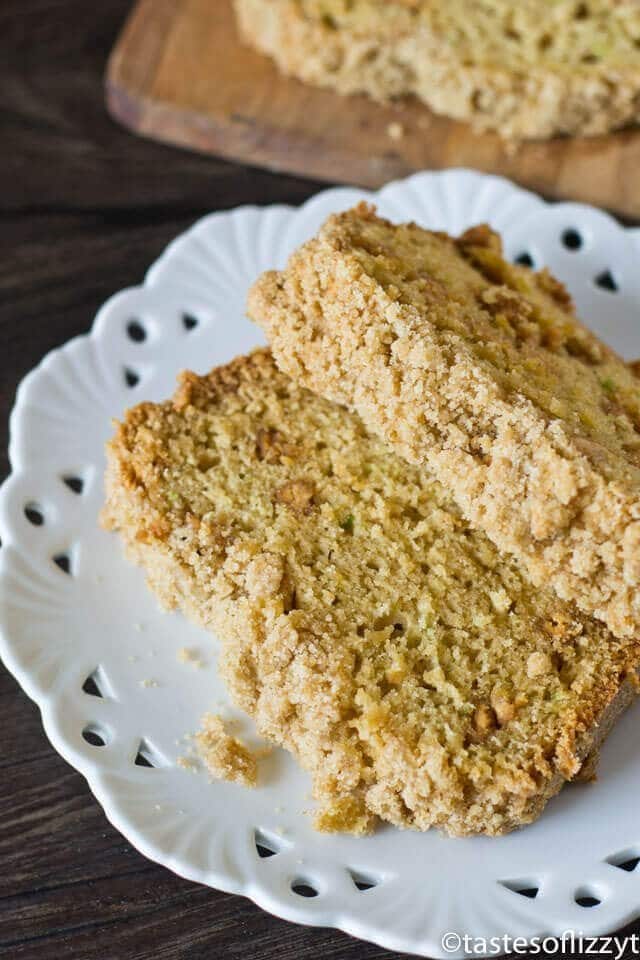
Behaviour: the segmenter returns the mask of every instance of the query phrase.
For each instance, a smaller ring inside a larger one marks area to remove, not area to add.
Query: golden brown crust
[[[131,558],[145,566],[150,585],[166,607],[177,607],[224,638],[221,671],[236,703],[255,718],[260,734],[292,751],[313,776],[319,829],[367,832],[379,818],[421,830],[436,825],[452,834],[503,833],[537,817],[550,796],[579,771],[610,704],[615,702],[640,654],[636,641],[620,641],[545,590],[532,588],[515,562],[501,557],[484,535],[472,531],[436,481],[392,453],[365,429],[358,417],[303,390],[278,371],[268,351],[259,351],[201,378],[185,374],[173,402],[142,405],[128,412],[108,448],[106,525],[121,532]],[[276,495],[285,485],[303,481],[313,487],[313,509],[295,509]],[[224,741],[214,752],[215,769],[237,766],[237,750]],[[297,454],[272,456],[273,444]]]
[[[581,609],[604,620],[617,636],[633,636],[640,618],[640,392],[630,368],[576,320],[563,287],[549,276],[507,263],[501,256],[497,237],[481,227],[457,240],[409,224],[396,226],[375,216],[373,208],[362,206],[329,219],[318,235],[292,256],[285,272],[264,274],[250,292],[248,314],[265,329],[279,366],[303,385],[360,413],[366,424],[411,462],[427,464],[450,492],[472,524],[525,564],[535,583],[550,583],[561,598],[577,602]]]
[[[437,113],[472,122],[479,130],[494,129],[507,139],[546,138],[558,133],[599,134],[640,120],[640,12],[636,0],[595,0],[587,5],[571,0],[540,0],[475,2],[386,2],[359,0],[347,4],[339,0],[234,0],[240,31],[249,44],[272,57],[284,73],[344,94],[365,93],[380,101],[413,93]]]

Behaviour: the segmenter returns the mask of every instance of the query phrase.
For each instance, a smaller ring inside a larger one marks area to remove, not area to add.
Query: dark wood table
[[[7,419],[18,381],[48,350],[87,330],[99,305],[114,291],[137,282],[168,242],[202,214],[242,203],[302,202],[320,185],[188,154],[133,138],[109,119],[103,107],[102,76],[105,61],[128,9],[128,0],[1,0],[0,11],[0,480],[7,474]],[[330,930],[300,927],[271,917],[248,901],[187,882],[141,857],[110,825],[81,777],[55,753],[44,736],[37,709],[0,665],[0,957],[21,960],[193,960],[317,960],[370,960],[397,955]]]

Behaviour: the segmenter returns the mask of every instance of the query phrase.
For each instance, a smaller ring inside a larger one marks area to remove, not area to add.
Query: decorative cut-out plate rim
[[[461,950],[446,952],[439,939],[446,928],[483,936],[500,932],[530,937],[549,932],[558,934],[578,920],[584,932],[603,933],[640,915],[640,886],[630,887],[627,877],[607,863],[605,854],[632,857],[639,849],[636,835],[596,854],[590,877],[574,877],[557,867],[562,883],[572,882],[575,893],[605,891],[598,909],[579,912],[566,896],[559,879],[512,869],[494,877],[492,895],[470,887],[464,907],[456,890],[436,890],[432,877],[422,876],[425,888],[423,900],[388,868],[358,867],[357,846],[369,841],[344,841],[345,856],[335,865],[332,850],[341,848],[341,841],[312,841],[301,826],[302,840],[282,841],[276,857],[265,858],[267,865],[280,860],[279,874],[246,857],[261,821],[259,813],[241,826],[234,847],[225,836],[204,866],[177,828],[178,841],[171,847],[173,825],[156,835],[146,821],[135,821],[151,789],[122,765],[131,759],[131,742],[120,743],[117,728],[113,754],[90,748],[65,723],[84,715],[87,700],[74,700],[70,692],[95,654],[74,633],[75,651],[86,655],[71,677],[69,662],[56,663],[49,649],[43,666],[36,626],[49,578],[55,586],[48,637],[56,637],[57,601],[70,595],[78,605],[77,590],[36,557],[38,538],[15,517],[23,491],[56,460],[43,423],[54,433],[61,428],[72,449],[84,442],[70,435],[42,405],[78,411],[75,390],[88,409],[81,408],[78,423],[90,429],[94,405],[115,403],[114,414],[167,382],[166,368],[176,365],[173,350],[163,340],[175,340],[177,354],[199,364],[203,350],[188,344],[171,318],[180,302],[184,327],[202,338],[209,367],[222,360],[214,354],[223,338],[245,350],[251,336],[237,312],[254,264],[279,266],[291,248],[313,232],[329,210],[340,209],[363,197],[389,209],[399,219],[429,210],[444,218],[446,228],[455,233],[471,222],[466,214],[469,207],[504,230],[510,255],[521,249],[540,263],[545,260],[545,229],[556,230],[559,223],[580,228],[591,281],[605,292],[586,290],[586,297],[608,297],[617,286],[633,286],[633,303],[640,303],[640,283],[632,266],[640,254],[640,230],[624,229],[608,214],[580,204],[552,204],[500,177],[456,169],[421,173],[386,185],[377,193],[348,187],[327,188],[297,208],[288,205],[246,206],[207,215],[169,244],[147,273],[143,284],[113,295],[99,311],[91,331],[50,352],[20,383],[11,417],[9,453],[12,471],[0,490],[0,600],[6,600],[0,615],[0,653],[8,668],[41,711],[45,733],[56,750],[85,777],[110,821],[141,853],[187,879],[246,896],[271,913],[294,922],[333,927],[391,949],[435,956],[461,955]],[[100,456],[95,454],[94,462],[78,464],[86,490],[65,492],[59,466],[55,475],[61,482],[52,499],[43,533],[51,556],[64,555],[74,564],[76,544],[105,544],[90,526],[101,483]],[[306,850],[305,842],[316,859],[310,873],[336,885],[335,892],[321,888],[313,899],[290,894],[295,874],[308,872],[297,868],[294,853]],[[357,893],[357,901],[341,884],[341,874],[358,875],[379,875],[378,890]],[[142,342],[136,346],[118,341],[126,315],[143,315]],[[117,694],[100,705],[106,727],[117,722],[109,711],[116,702],[125,714],[127,701]],[[221,289],[208,290],[208,257],[217,258]],[[541,882],[541,896],[532,901],[512,893],[513,884],[521,891]],[[11,616],[20,599],[31,616],[12,629]],[[27,591],[30,571],[44,586],[36,600]],[[115,380],[114,358],[131,381],[126,387]],[[556,253],[569,264],[575,248],[565,241],[566,250]],[[122,728],[142,709],[129,690],[133,706]],[[615,250],[616,264],[603,261],[601,248]],[[222,328],[228,300],[236,322]],[[80,564],[98,564],[87,545]],[[27,427],[36,431],[40,445],[35,453]],[[429,842],[437,858],[445,848],[439,840]],[[454,845],[469,842],[450,840],[452,859],[462,862]],[[138,748],[148,735],[143,724],[136,733]],[[389,827],[386,839],[376,847],[389,857]],[[78,520],[73,511],[82,500],[86,516]],[[68,521],[70,527],[57,539],[56,526]],[[198,799],[202,788],[189,786],[184,790]],[[36,650],[34,663],[28,664],[25,649]],[[420,875],[417,863],[411,868],[413,884]],[[408,848],[400,833],[394,845]],[[202,324],[196,319],[200,311],[209,318]],[[279,261],[271,263],[271,243]],[[194,302],[194,318],[184,313]],[[290,821],[299,827],[296,812]],[[533,903],[545,908],[536,914]],[[239,296],[229,301],[231,289]]]

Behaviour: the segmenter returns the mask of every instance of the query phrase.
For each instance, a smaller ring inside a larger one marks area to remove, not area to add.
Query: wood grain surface
[[[18,381],[48,350],[87,330],[100,303],[115,290],[137,283],[168,241],[204,213],[244,203],[302,202],[318,185],[182,152],[132,137],[108,118],[103,107],[102,77],[105,63],[128,9],[128,0],[2,0],[0,7],[0,471],[0,480],[6,475],[7,418]],[[143,858],[110,826],[82,778],[51,749],[42,729],[38,711],[0,665],[0,957],[4,960],[329,960],[390,960],[399,956],[331,930],[305,928],[274,919],[246,900],[186,882]]]
[[[114,116],[131,129],[146,136],[276,170],[375,187],[419,169],[466,165],[509,177],[548,196],[594,203],[627,216],[640,216],[640,130],[629,130],[597,138],[557,138],[549,142],[529,143],[511,152],[496,135],[475,135],[468,125],[435,116],[415,100],[385,107],[364,97],[344,98],[281,76],[270,60],[241,45],[237,35],[230,0],[138,0],[110,60],[106,80],[108,106]],[[389,135],[390,124],[400,124],[404,135],[394,140]]]

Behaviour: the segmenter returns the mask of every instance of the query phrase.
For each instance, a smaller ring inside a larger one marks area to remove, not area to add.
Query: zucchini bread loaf
[[[224,639],[220,669],[236,703],[254,717],[261,734],[291,751],[313,776],[318,829],[368,832],[379,819],[424,830],[436,824],[451,834],[502,833],[534,819],[566,780],[576,777],[587,754],[590,766],[600,740],[633,693],[640,643],[618,638],[546,589],[533,588],[516,561],[502,558],[485,535],[472,531],[441,486],[420,467],[411,466],[366,431],[359,417],[303,389],[277,369],[268,351],[259,351],[201,377],[186,373],[172,402],[141,405],[129,411],[108,448],[106,525],[121,532],[130,557],[144,566],[150,586],[166,607],[177,607]]]
[[[241,33],[252,46],[273,57],[283,73],[348,94],[362,92],[381,100],[414,93],[435,112],[473,122],[479,129],[495,129],[508,138],[547,138],[557,133],[598,134],[640,120],[640,4],[635,0],[520,0],[479,0],[473,3],[446,0],[234,0]]]
[[[473,525],[522,562],[535,584],[550,584],[562,599],[576,602],[582,610],[603,620],[617,636],[637,636],[640,619],[640,398],[638,380],[622,360],[577,321],[566,289],[546,271],[537,273],[504,261],[499,237],[486,226],[473,228],[457,239],[410,224],[396,225],[377,217],[372,207],[364,205],[330,218],[317,236],[292,255],[285,271],[267,273],[255,283],[249,298],[249,315],[264,328],[279,366],[302,385],[357,411],[368,426],[411,462],[429,466]]]

